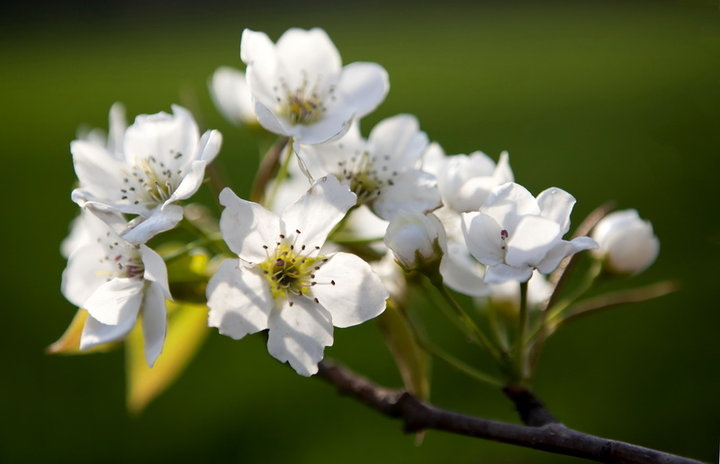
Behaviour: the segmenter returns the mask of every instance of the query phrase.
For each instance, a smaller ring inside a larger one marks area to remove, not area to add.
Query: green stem
[[[528,282],[520,282],[520,303],[518,323],[517,337],[515,341],[514,352],[513,352],[516,370],[517,380],[521,383],[526,380],[526,335],[528,323],[528,307],[527,300]]]
[[[469,338],[477,344],[487,350],[499,365],[503,365],[502,356],[497,350],[484,333],[457,302],[450,293],[446,286],[440,281],[434,279],[430,282],[439,292],[445,301],[453,311],[452,313],[445,312],[445,315],[463,331],[464,331]],[[445,305],[437,305],[443,309]]]
[[[225,255],[230,254],[228,249],[223,241],[212,237],[205,231],[187,219],[185,218],[180,222],[181,226],[189,232],[195,235],[200,240],[204,241],[205,244],[209,245],[212,250],[218,254]]]
[[[587,272],[583,281],[572,295],[556,303],[552,303],[556,298],[551,298],[551,302],[543,313],[538,324],[533,329],[529,337],[532,342],[530,358],[530,371],[534,368],[546,339],[552,334],[562,320],[565,311],[572,307],[592,286],[601,274],[602,270],[602,261],[596,260]]]
[[[486,373],[471,366],[449,354],[438,348],[422,338],[416,333],[416,338],[420,346],[430,354],[443,361],[452,367],[470,377],[481,382],[488,384],[494,387],[502,388],[505,384],[500,380],[491,375]]]
[[[288,175],[289,165],[290,162],[293,157],[293,145],[294,141],[293,138],[289,138],[287,142],[287,152],[285,157],[282,162],[275,178],[271,193],[265,204],[266,208],[271,208],[277,196],[280,186],[286,179]]]
[[[492,386],[502,388],[505,383],[491,375],[471,366],[449,354],[436,346],[425,337],[408,315],[404,314],[403,317],[407,323],[414,338],[420,347],[433,356],[443,361],[460,372],[474,379]],[[428,288],[424,287],[430,299],[436,304],[435,298],[431,296]]]
[[[503,324],[501,328],[501,323],[498,319],[496,310],[489,305],[486,309],[489,324],[498,348],[507,354],[510,348],[509,343],[506,326]]]

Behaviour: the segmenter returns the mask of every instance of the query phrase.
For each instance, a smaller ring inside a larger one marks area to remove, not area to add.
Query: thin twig
[[[281,137],[268,151],[263,157],[257,171],[251,190],[250,200],[261,204],[265,195],[265,190],[280,164],[280,158],[283,151],[289,140],[287,137]]]
[[[339,393],[353,397],[367,406],[393,418],[402,419],[405,432],[412,433],[428,429],[432,429],[536,449],[554,453],[579,457],[599,462],[623,464],[701,464],[697,461],[619,441],[611,440],[572,430],[559,423],[551,423],[541,426],[531,426],[512,424],[480,418],[445,410],[419,400],[407,392],[381,387],[343,367],[327,362],[320,362],[318,376],[335,386]]]
[[[677,291],[679,287],[674,281],[662,281],[648,286],[606,294],[579,302],[573,309],[561,322],[561,324],[576,320],[581,317],[620,305],[630,303],[640,302],[660,297]]]

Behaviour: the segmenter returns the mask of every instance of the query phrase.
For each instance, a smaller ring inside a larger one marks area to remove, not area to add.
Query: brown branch
[[[559,421],[547,410],[542,402],[529,390],[523,387],[515,386],[507,386],[502,389],[505,394],[515,405],[517,411],[523,423],[527,425],[537,427],[553,423],[559,423]]]
[[[263,157],[259,166],[251,189],[250,200],[261,204],[265,195],[265,189],[278,168],[283,150],[287,144],[289,139],[286,137],[281,137],[267,152]]]
[[[343,367],[327,362],[320,362],[318,376],[335,386],[340,394],[351,396],[368,406],[390,417],[400,419],[404,422],[404,432],[413,433],[428,429],[433,429],[566,455],[583,458],[599,462],[625,464],[701,464],[698,461],[622,442],[599,437],[572,430],[557,422],[548,423],[542,426],[531,426],[512,424],[480,418],[445,410],[419,400],[406,392],[381,387]]]

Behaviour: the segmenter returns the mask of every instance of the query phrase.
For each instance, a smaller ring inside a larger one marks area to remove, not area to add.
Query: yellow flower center
[[[321,256],[312,257],[302,254],[304,250],[298,253],[292,244],[279,243],[273,254],[269,254],[266,260],[259,264],[264,276],[269,281],[272,297],[276,300],[285,299],[290,294],[298,296],[310,296],[310,288],[315,285],[314,272],[319,269],[321,264],[328,259]]]

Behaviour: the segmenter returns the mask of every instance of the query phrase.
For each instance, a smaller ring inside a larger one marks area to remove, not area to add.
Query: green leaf
[[[117,346],[119,343],[110,343],[96,346],[90,349],[84,350],[79,350],[81,336],[83,328],[88,316],[88,312],[83,309],[78,309],[69,326],[60,338],[55,342],[46,348],[46,353],[51,354],[61,354],[65,355],[84,354],[107,351]]]
[[[166,338],[163,351],[152,368],[148,368],[144,354],[144,345],[141,324],[137,324],[127,339],[126,344],[127,392],[127,406],[130,412],[137,414],[143,411],[148,404],[171,385],[180,375],[202,345],[209,331],[207,324],[207,307],[202,304],[178,303],[168,302],[168,325]]]
[[[204,303],[206,300],[206,288],[208,280],[208,269],[209,257],[203,253],[187,254],[174,260],[168,264],[168,276],[171,294],[178,300],[195,303]]]
[[[430,393],[430,359],[426,352],[418,343],[413,328],[404,312],[393,299],[389,299],[385,312],[375,320],[384,336],[387,345],[395,361],[404,383],[405,388],[416,397],[422,400],[428,400]]]

